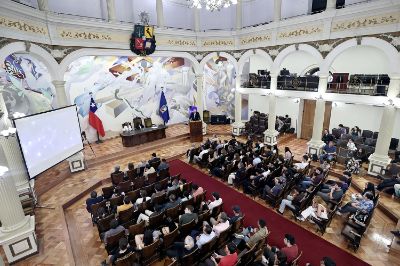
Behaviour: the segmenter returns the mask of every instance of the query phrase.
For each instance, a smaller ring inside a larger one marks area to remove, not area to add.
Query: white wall
[[[386,55],[382,51],[374,47],[366,46],[358,46],[356,47],[352,47],[346,50],[337,57],[333,63],[331,67],[331,71],[340,73],[361,74],[385,74],[390,73],[388,57],[387,59]]]
[[[255,25],[272,21],[273,20],[274,6],[274,1],[256,0],[249,2],[243,2],[242,7],[242,21],[243,27],[246,27]]]
[[[84,0],[86,1],[78,0],[70,0],[66,1],[52,0],[48,0],[49,10],[57,13],[61,13],[82,16],[87,17],[100,18],[104,18],[108,16],[106,16],[105,1],[104,2],[97,0]]]
[[[362,105],[339,103],[333,103],[332,108],[330,124],[330,131],[333,128],[337,128],[340,123],[351,128],[356,125],[362,130],[366,129],[373,131],[379,131],[380,124],[383,111],[383,107],[372,106],[366,105]],[[400,138],[400,111],[398,108],[396,115],[396,119],[393,133],[393,137]]]
[[[253,55],[249,57],[250,67],[250,73],[257,73],[258,70],[266,70],[264,69],[270,70],[271,68],[271,66],[267,63],[266,59],[261,56],[257,55]]]
[[[200,22],[201,30],[208,30],[219,29],[230,30],[236,28],[236,6],[231,6],[227,8],[223,8],[219,11],[210,12],[204,8],[200,9]]]
[[[298,16],[305,15],[308,13],[309,7],[309,1],[307,0],[282,0],[281,11],[282,9],[281,15],[282,19],[287,18]]]
[[[308,69],[311,65],[316,65],[317,61],[313,57],[313,56],[308,53],[304,51],[299,50],[292,53],[287,56],[283,61],[280,69],[287,68],[290,72],[291,73],[297,73],[299,76],[306,68]]]
[[[181,28],[194,30],[194,20],[193,9],[187,7],[181,4],[173,2],[167,1],[163,1],[164,23],[166,27]]]
[[[292,123],[291,127],[298,128],[296,124],[299,119],[299,113],[300,103],[295,103],[294,99],[290,98],[276,98],[277,101],[276,106],[276,114],[279,116],[283,116],[287,114],[292,119]],[[268,96],[257,95],[255,94],[249,94],[249,115],[253,115],[253,111],[259,111],[268,114],[269,108]]]

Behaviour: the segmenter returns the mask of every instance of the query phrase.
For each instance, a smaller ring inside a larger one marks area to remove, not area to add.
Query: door
[[[301,138],[304,139],[310,140],[312,137],[313,128],[315,111],[316,101],[314,100],[304,100],[304,104],[302,121],[301,130]],[[332,102],[325,102],[325,107],[324,120],[323,127],[325,128],[329,128],[330,118],[331,116]],[[321,131],[321,135],[322,137],[322,133]]]

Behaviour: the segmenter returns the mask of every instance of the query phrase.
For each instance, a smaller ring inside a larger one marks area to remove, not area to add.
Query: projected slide
[[[76,109],[76,105],[54,110],[49,112],[41,113],[35,115],[19,118],[14,120],[19,140],[30,178],[33,178],[39,174],[83,149],[83,144],[81,139],[80,128]]]

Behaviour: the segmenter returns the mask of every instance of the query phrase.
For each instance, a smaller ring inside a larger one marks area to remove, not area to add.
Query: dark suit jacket
[[[195,111],[197,112],[193,112],[190,114],[190,118],[188,118],[192,121],[197,121],[201,120],[201,118],[199,112]]]

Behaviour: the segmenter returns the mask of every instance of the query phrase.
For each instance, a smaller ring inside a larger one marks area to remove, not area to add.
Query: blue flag
[[[166,124],[170,119],[169,112],[167,104],[167,101],[164,92],[162,91],[161,93],[159,109],[159,113],[160,115],[163,119]]]

